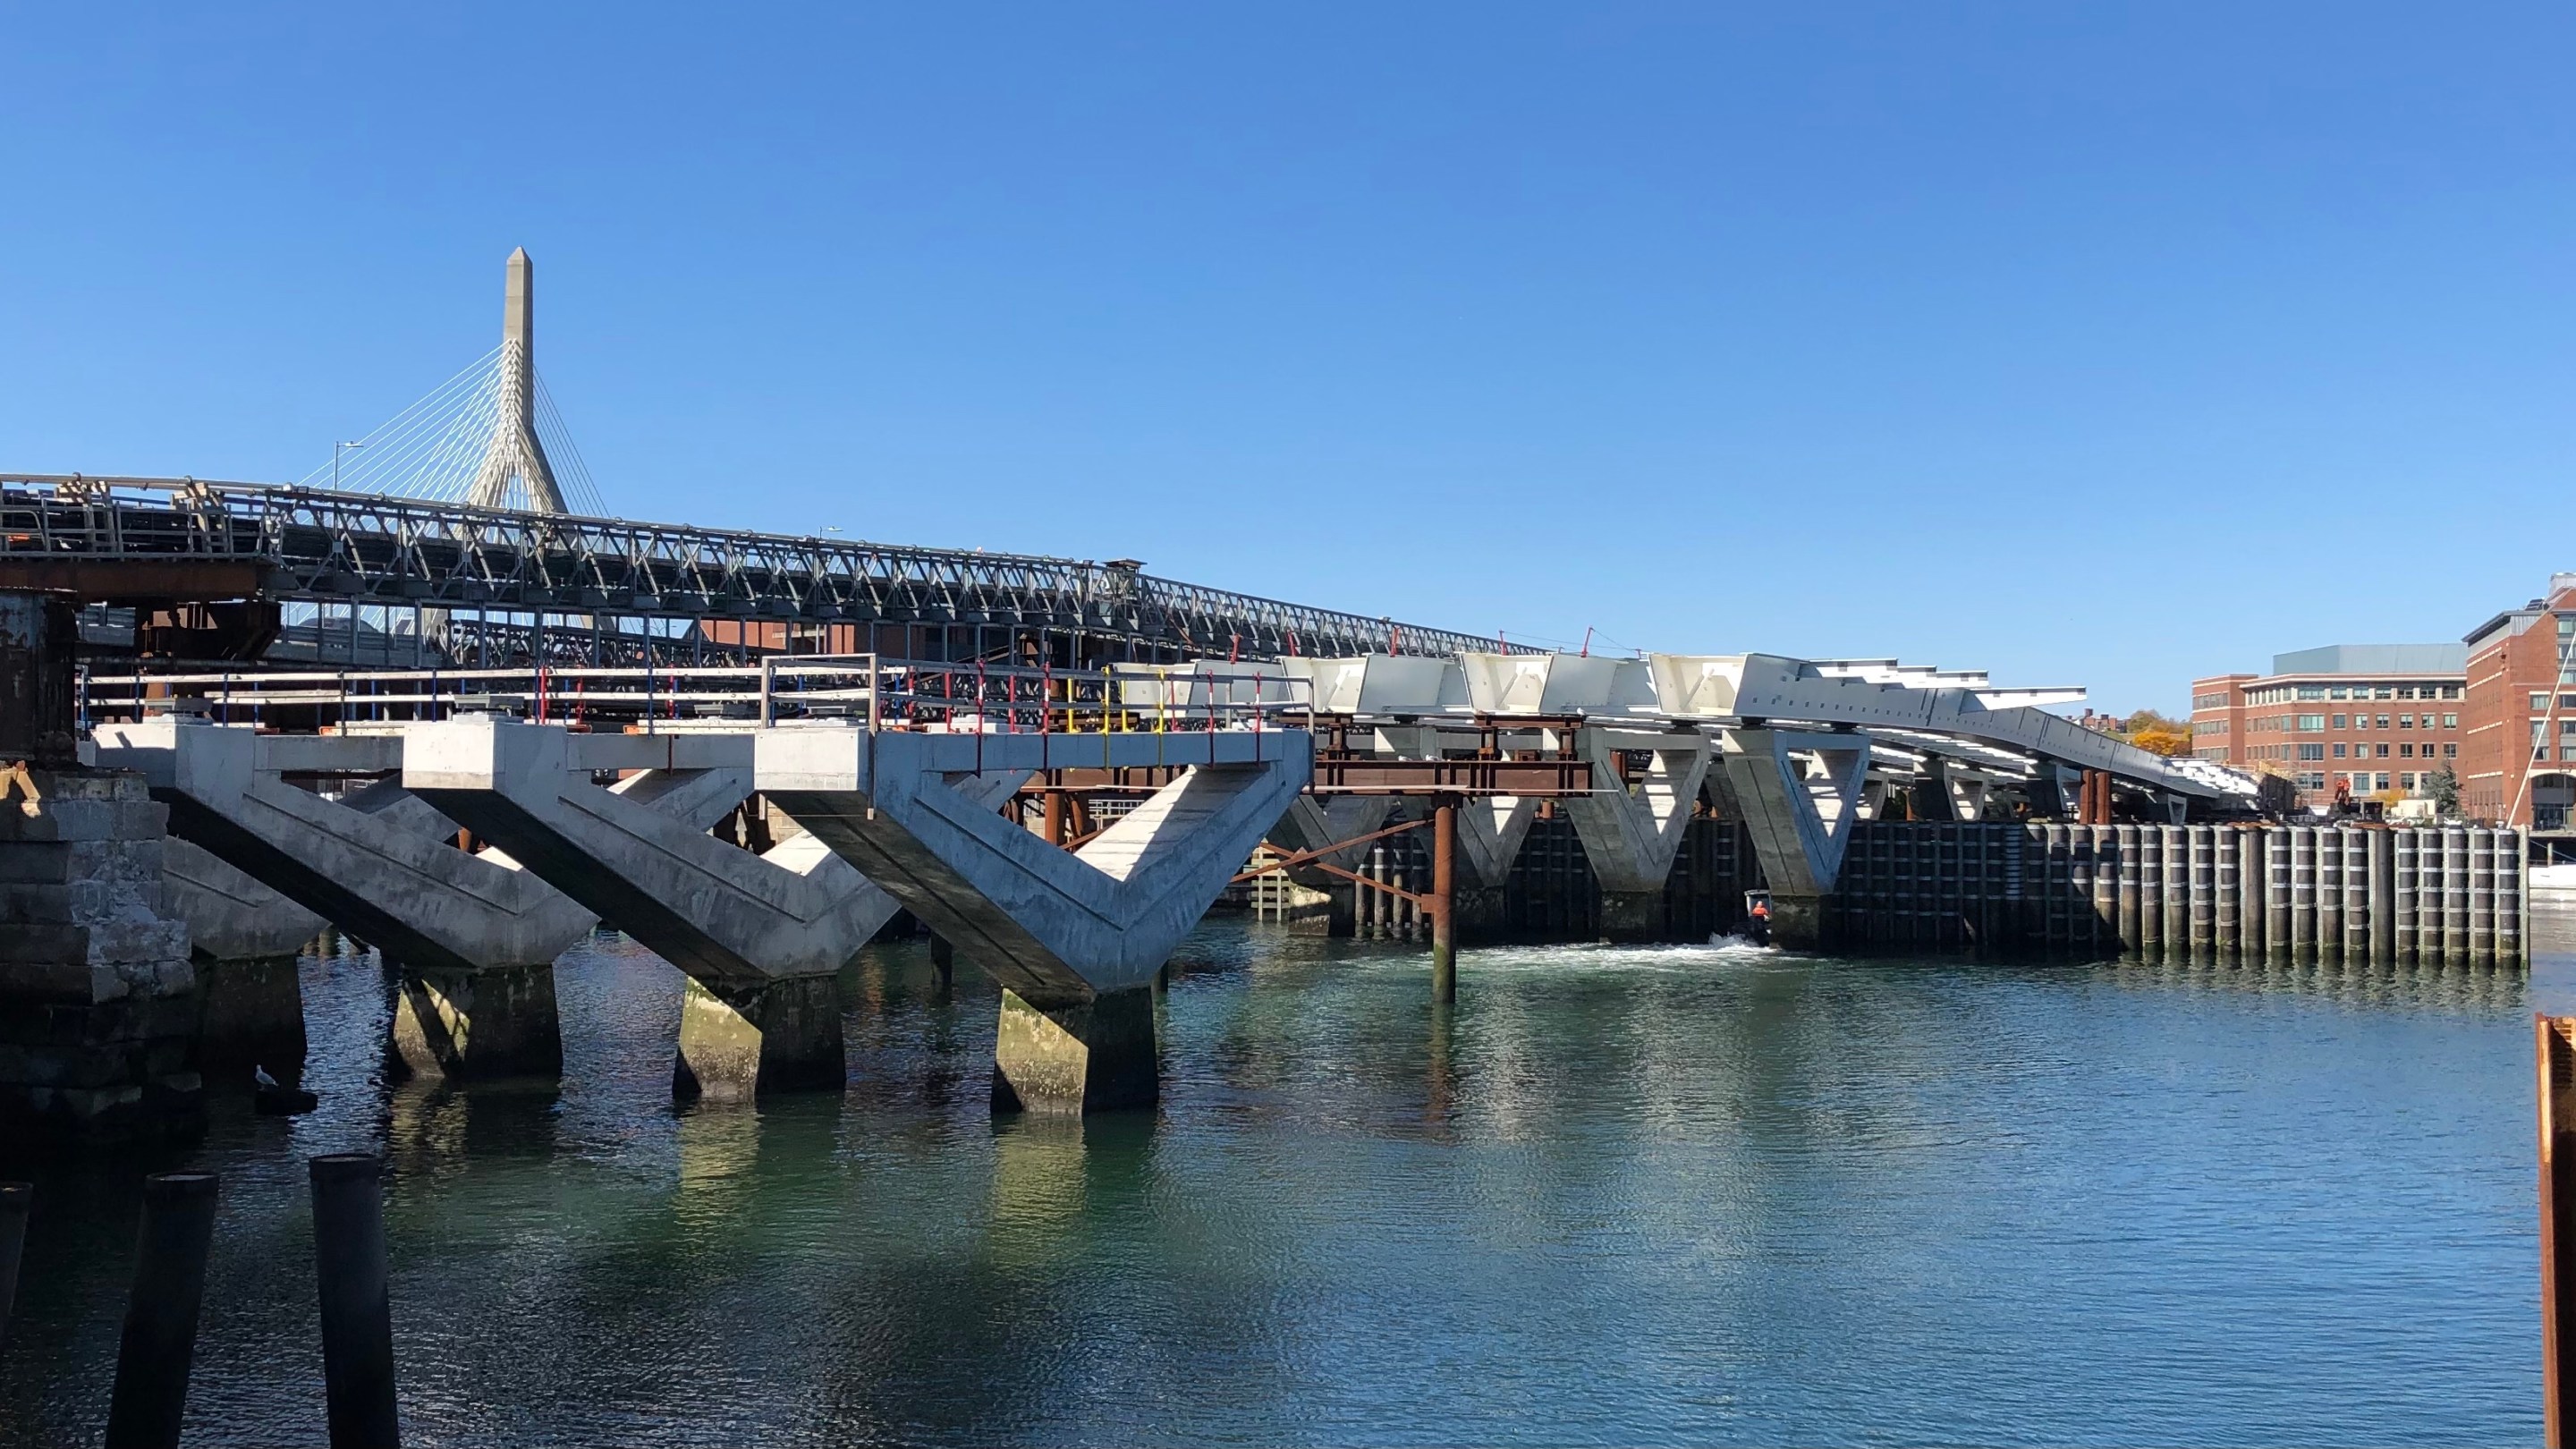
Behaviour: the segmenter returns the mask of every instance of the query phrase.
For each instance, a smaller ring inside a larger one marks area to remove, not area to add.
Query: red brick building
[[[2502,612],[2467,635],[2467,691],[2461,779],[2463,813],[2488,823],[2546,830],[2567,830],[2576,800],[2576,615],[2576,574],[2553,574],[2547,592],[2521,608]]]
[[[2417,793],[2446,760],[2457,770],[2462,760],[2466,650],[2456,644],[2339,645],[2276,655],[2270,674],[2237,673],[2194,681],[2191,722],[2195,756],[2249,770],[2284,775],[2296,787],[2301,806],[2330,805],[2341,786],[2357,801],[2391,791]]]

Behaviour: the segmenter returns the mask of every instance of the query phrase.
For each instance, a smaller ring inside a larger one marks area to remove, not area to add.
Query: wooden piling
[[[389,1274],[382,1208],[382,1159],[370,1154],[333,1154],[314,1157],[308,1165],[313,1203],[316,1269],[322,1336],[327,1426],[332,1449],[391,1449],[399,1443],[389,1295]]]
[[[175,1449],[181,1430],[217,1197],[218,1178],[208,1173],[169,1173],[146,1177],[134,1278],[122,1331],[104,1443],[108,1449]]]

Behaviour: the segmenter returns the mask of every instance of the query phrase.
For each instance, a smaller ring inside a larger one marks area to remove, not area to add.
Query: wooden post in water
[[[1433,996],[1439,1002],[1454,1002],[1456,995],[1455,933],[1454,928],[1454,864],[1457,800],[1440,795],[1434,808],[1430,924],[1432,951]]]
[[[208,1173],[171,1173],[146,1177],[134,1278],[122,1331],[104,1443],[108,1449],[174,1449],[180,1435],[216,1205],[218,1178]]]
[[[2576,1385],[2576,1017],[2536,1015],[2535,1053],[2538,1091],[2539,1230],[2545,1443],[2552,1449],[2576,1449],[2576,1423],[2571,1423],[2565,1398]]]
[[[0,1346],[4,1348],[23,1254],[23,1241],[33,1195],[32,1185],[24,1182],[0,1182]]]
[[[399,1444],[389,1298],[389,1275],[382,1209],[382,1160],[373,1154],[320,1155],[309,1161],[329,1440],[333,1449],[388,1449]]]

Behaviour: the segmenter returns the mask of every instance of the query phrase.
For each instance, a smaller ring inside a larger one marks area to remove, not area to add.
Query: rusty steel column
[[[2576,1379],[2576,1281],[2571,1281],[2571,1268],[2576,1266],[2576,1227],[2568,1220],[2576,1207],[2576,1097],[2576,1017],[2536,1015],[2535,1056],[2538,1089],[2539,1229],[2544,1415],[2544,1442],[2553,1449],[2571,1449],[2571,1426],[2563,1401]]]
[[[69,768],[76,764],[74,658],[78,645],[76,604],[72,594],[44,591],[0,591],[0,760],[23,761],[49,768]]]
[[[1430,922],[1432,946],[1433,992],[1435,1001],[1452,1002],[1456,997],[1454,901],[1456,822],[1457,802],[1454,796],[1440,796],[1434,808]]]

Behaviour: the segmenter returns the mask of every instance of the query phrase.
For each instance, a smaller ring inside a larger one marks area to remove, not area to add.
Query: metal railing
[[[226,723],[301,729],[437,720],[462,712],[502,713],[549,723],[654,729],[698,721],[737,722],[735,727],[832,720],[878,729],[998,733],[1152,733],[1312,728],[1313,706],[1307,680],[1254,666],[1119,667],[1095,672],[1002,666],[975,662],[901,660],[857,654],[766,658],[752,665],[664,666],[530,666],[466,669],[163,672],[83,670],[80,691],[83,727],[171,712]]]
[[[1435,656],[1524,646],[1157,578],[1123,566],[1039,556],[946,550],[517,511],[298,487],[172,479],[0,473],[0,561],[244,562],[262,568],[261,596],[282,601],[528,613],[571,611],[626,617],[967,625],[1066,630],[1227,657],[1332,656],[1391,650]]]

